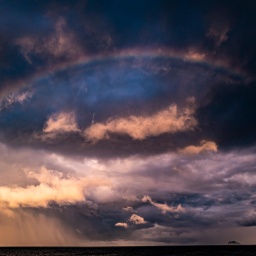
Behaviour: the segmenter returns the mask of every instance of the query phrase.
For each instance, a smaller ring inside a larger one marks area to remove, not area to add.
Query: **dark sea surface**
[[[241,256],[252,255],[250,256],[256,255],[256,246],[164,246],[160,247],[0,247],[0,256],[10,255],[17,256],[30,255],[47,256],[51,255],[56,256],[72,256],[76,255],[95,256],[125,256],[123,255],[132,256],[140,256],[147,255],[151,256],[156,255],[166,255],[175,256],[179,255],[184,256],[208,255],[206,256],[214,255],[219,256],[232,255],[237,255]]]

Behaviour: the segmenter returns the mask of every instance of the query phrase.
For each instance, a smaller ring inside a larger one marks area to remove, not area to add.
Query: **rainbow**
[[[83,56],[75,60],[62,64],[60,64],[54,67],[50,68],[50,73],[54,73],[66,70],[66,69],[79,67],[85,65],[87,65],[94,62],[98,62],[110,60],[116,60],[116,61],[129,58],[147,58],[152,59],[157,58],[174,59],[181,60],[185,62],[196,63],[205,65],[214,68],[221,69],[227,72],[236,76],[246,76],[243,72],[237,68],[232,67],[228,62],[229,61],[221,60],[210,59],[206,53],[200,52],[195,50],[181,51],[171,50],[173,49],[161,48],[144,49],[138,48],[132,48],[119,51],[91,56]]]
[[[19,89],[31,86],[39,80],[44,79],[56,73],[72,68],[72,69],[76,68],[93,63],[98,62],[110,60],[120,60],[130,58],[147,58],[152,59],[156,58],[175,59],[190,63],[194,63],[201,64],[214,69],[220,69],[233,76],[238,77],[243,80],[246,79],[246,74],[240,70],[231,66],[227,61],[223,60],[217,60],[209,57],[207,53],[206,53],[191,49],[186,51],[179,51],[166,48],[153,48],[147,49],[135,48],[130,49],[126,49],[118,51],[114,51],[109,53],[101,54],[90,56],[84,55],[73,60],[64,63],[53,65],[42,71],[18,83],[16,81],[15,85],[10,86]]]

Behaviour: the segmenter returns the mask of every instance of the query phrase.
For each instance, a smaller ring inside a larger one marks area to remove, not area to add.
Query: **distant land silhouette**
[[[230,241],[229,240],[228,245],[239,245],[241,244],[235,241]]]

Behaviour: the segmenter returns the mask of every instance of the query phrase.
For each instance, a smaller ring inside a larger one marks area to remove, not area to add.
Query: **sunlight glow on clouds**
[[[143,140],[151,136],[157,136],[163,133],[172,133],[189,130],[196,126],[197,122],[193,116],[194,110],[193,108],[186,108],[179,110],[178,109],[177,105],[173,104],[166,109],[160,111],[150,116],[135,116],[133,115],[125,118],[111,119],[107,120],[106,123],[97,123],[92,125],[84,131],[84,134],[87,139],[94,141],[96,141],[108,138],[110,133],[115,133],[128,135],[135,140]]]
[[[166,203],[164,204],[157,203],[153,201],[152,200],[149,196],[145,196],[142,198],[142,202],[147,202],[147,201],[149,202],[156,207],[161,210],[164,215],[166,212],[170,212],[175,213],[184,212],[186,211],[185,208],[182,207],[180,203],[177,207],[172,206],[168,206]]]
[[[45,127],[43,130],[44,133],[50,134],[54,134],[72,132],[76,132],[80,131],[77,125],[74,113],[70,113],[60,112],[62,113],[57,113],[52,115],[48,120],[46,123]]]
[[[82,177],[66,177],[60,172],[49,170],[45,167],[41,167],[39,171],[31,170],[25,170],[27,177],[35,179],[35,185],[29,185],[25,187],[17,186],[0,186],[0,190],[1,208],[8,208],[31,207],[47,207],[50,202],[55,202],[59,204],[70,204],[78,202],[85,202],[86,188],[91,186],[95,188],[98,186],[106,186],[110,185],[109,181],[101,178],[95,177],[90,177],[86,178]]]
[[[217,146],[215,142],[211,141],[202,140],[200,143],[200,145],[198,146],[191,145],[184,148],[178,151],[181,152],[179,153],[190,155],[194,155],[199,154],[203,152],[211,151],[216,153],[217,151]]]
[[[120,223],[116,223],[115,226],[118,227],[128,228],[128,224],[126,223],[122,223],[118,222]]]
[[[255,244],[256,168],[256,80],[255,49],[256,4],[240,0],[231,1],[181,1],[157,0],[147,1],[125,0],[102,1],[88,0],[58,1],[54,0],[24,1],[0,1],[0,31],[0,245],[98,245],[120,245],[225,244],[230,240]]]
[[[129,219],[130,222],[132,222],[137,225],[145,224],[148,222],[144,220],[144,218],[136,214],[132,214],[130,218]]]

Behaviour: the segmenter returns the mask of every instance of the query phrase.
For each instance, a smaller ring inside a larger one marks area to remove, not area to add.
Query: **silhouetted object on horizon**
[[[235,241],[230,241],[229,240],[228,245],[239,245],[241,244]]]

